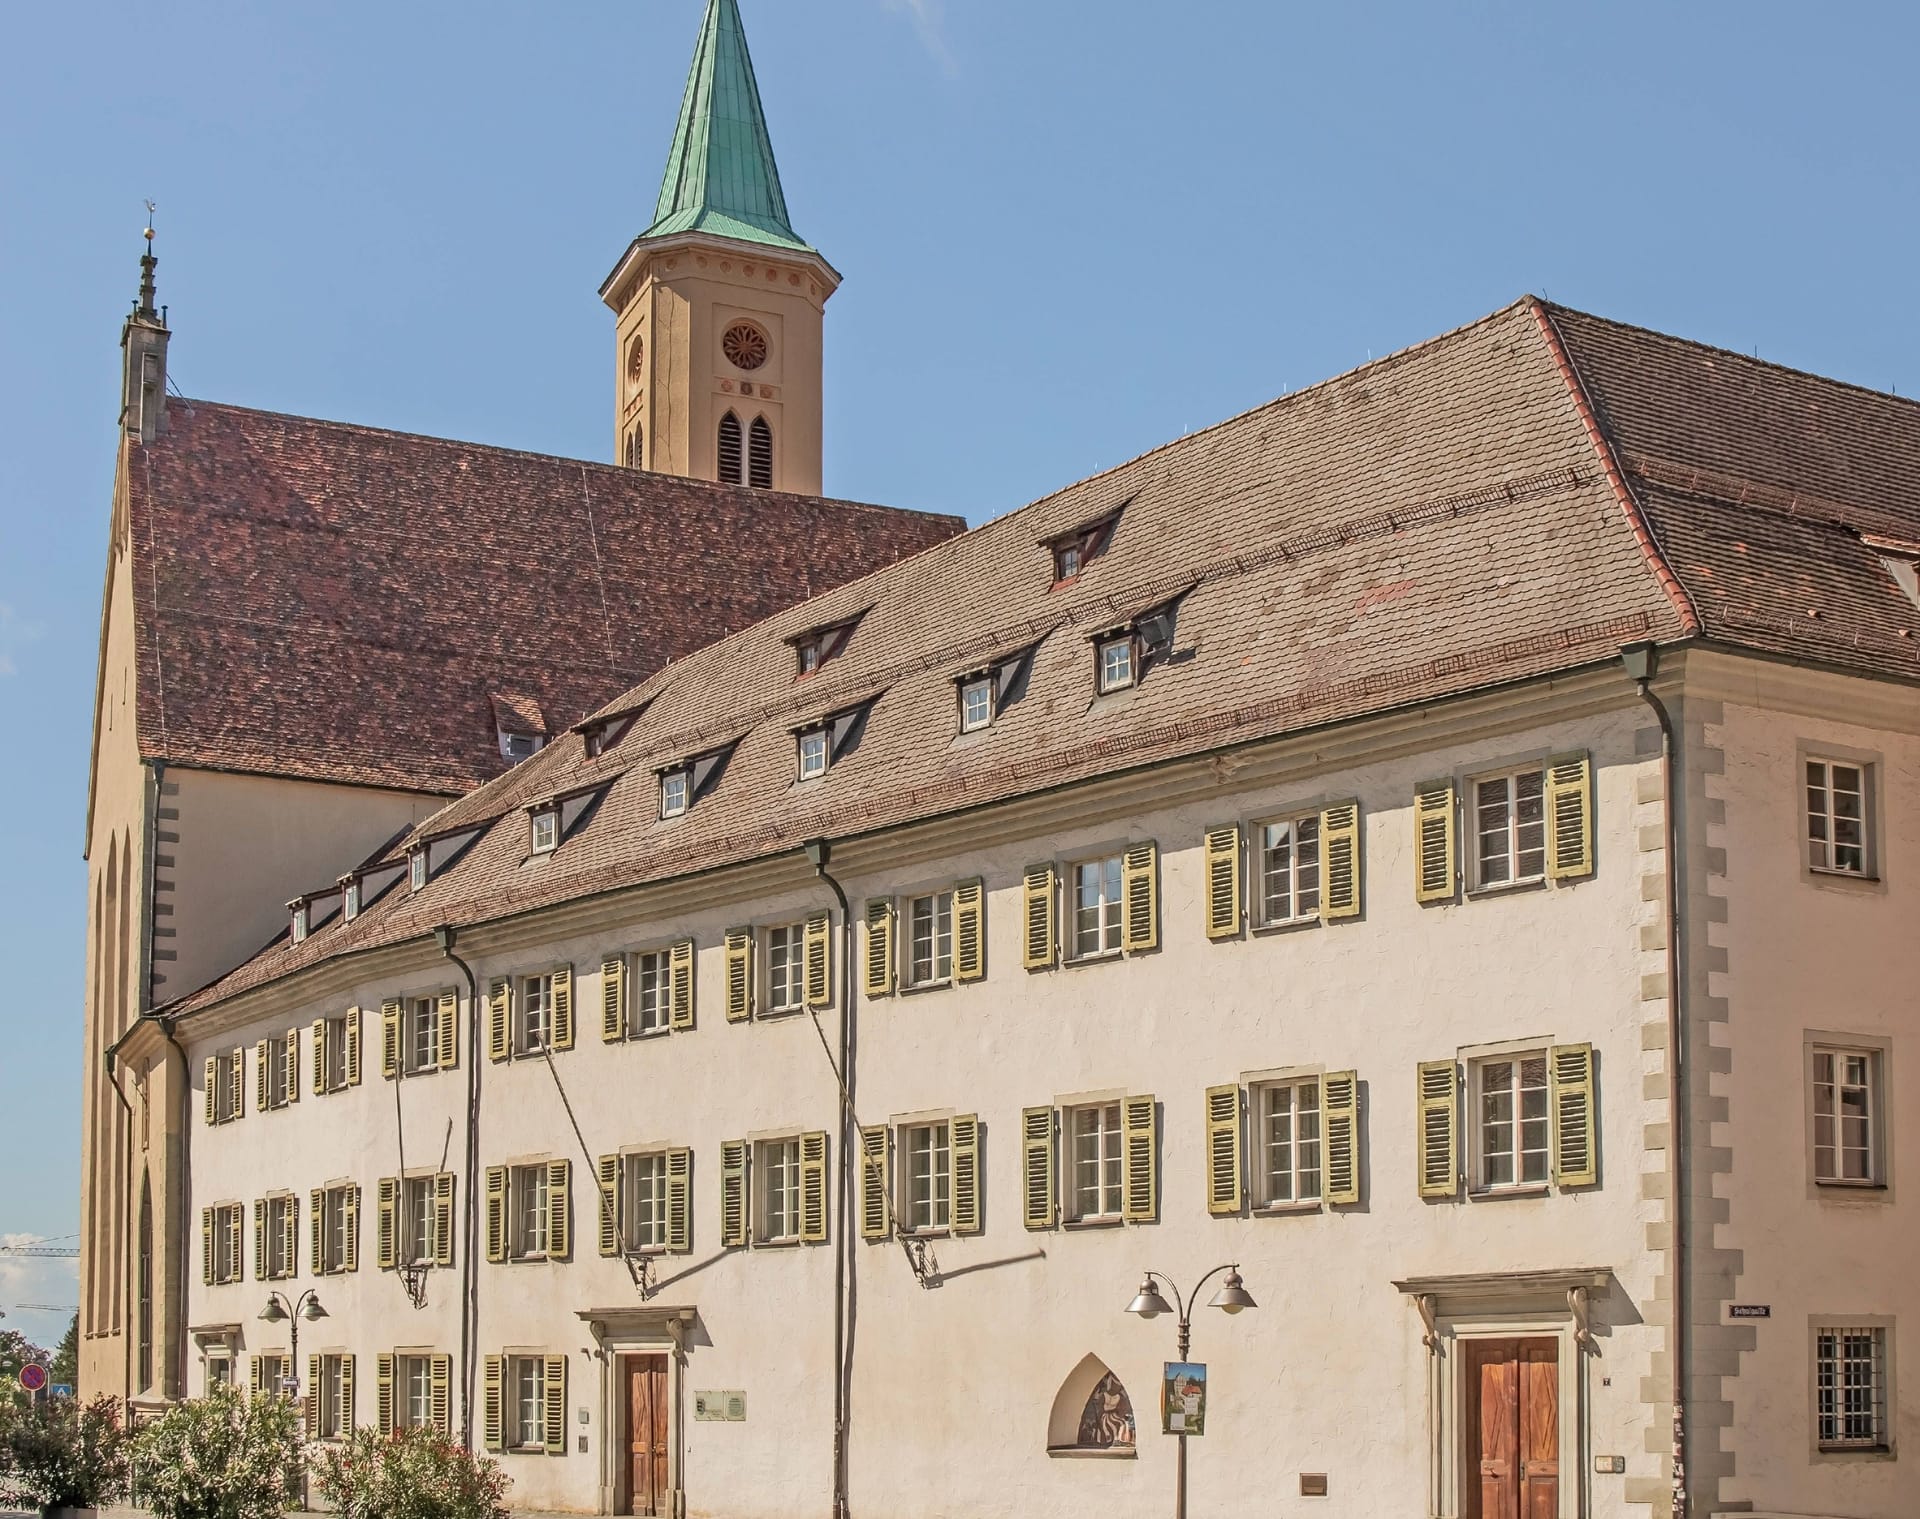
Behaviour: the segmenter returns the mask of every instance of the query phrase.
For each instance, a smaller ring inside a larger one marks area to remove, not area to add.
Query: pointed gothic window
[[[637,423],[628,434],[625,450],[625,466],[631,469],[638,469],[642,467],[643,446],[643,430]]]
[[[744,484],[744,453],[742,428],[737,416],[729,410],[721,419],[718,430],[718,475],[723,483]]]
[[[756,488],[769,489],[773,487],[774,468],[773,463],[773,433],[770,425],[764,417],[757,417],[751,425],[749,458],[750,472],[749,483]]]

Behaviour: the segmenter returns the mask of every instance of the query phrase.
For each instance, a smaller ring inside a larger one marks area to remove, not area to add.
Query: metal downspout
[[[104,1073],[128,1118],[128,1131],[124,1147],[124,1157],[130,1197],[137,1118],[120,1085],[115,1072],[118,1041],[103,1052]],[[123,1418],[131,1405],[132,1369],[137,1330],[123,1334]],[[135,1282],[128,1280],[125,1284],[128,1289],[125,1300],[132,1310],[131,1317],[134,1324],[138,1324],[139,1314]],[[128,1269],[124,1251],[118,1268],[124,1273]]]
[[[476,975],[468,962],[455,952],[457,930],[450,925],[435,929],[435,938],[445,958],[458,966],[465,976],[469,989],[467,1043],[468,1079],[463,1220],[461,1343],[461,1444],[473,1450],[473,1412],[475,1367],[474,1344],[477,1328],[477,1254],[479,1226],[478,1201],[475,1185],[478,1163],[478,1122],[481,1086],[482,1048],[479,1041],[480,1007]]]
[[[190,1064],[184,1048],[177,1039],[172,1021],[161,1017],[157,1022],[162,1034],[177,1054],[180,1063],[179,1100],[180,1137],[180,1193],[171,1212],[179,1217],[182,1226],[177,1230],[176,1269],[177,1294],[181,1307],[174,1368],[176,1397],[184,1398],[186,1394],[187,1339],[184,1308],[187,1294],[188,1220],[191,1194],[191,1108],[187,1098]]]
[[[1687,1470],[1687,1378],[1690,1296],[1687,1269],[1688,1150],[1685,1076],[1684,951],[1681,908],[1683,874],[1679,817],[1682,789],[1677,780],[1679,742],[1670,712],[1650,687],[1658,666],[1658,647],[1649,641],[1622,649],[1622,664],[1642,700],[1653,710],[1661,729],[1666,922],[1668,1147],[1671,1303],[1672,1519],[1686,1519],[1689,1509]]]

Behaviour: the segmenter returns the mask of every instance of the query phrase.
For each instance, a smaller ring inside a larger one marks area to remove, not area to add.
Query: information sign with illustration
[[[1201,1436],[1205,1427],[1207,1369],[1204,1363],[1164,1363],[1162,1392],[1163,1434]]]

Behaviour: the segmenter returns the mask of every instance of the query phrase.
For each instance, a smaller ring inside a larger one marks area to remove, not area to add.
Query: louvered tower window
[[[643,429],[636,424],[629,433],[626,441],[625,456],[625,466],[631,469],[641,468],[643,453]]]
[[[745,484],[743,433],[739,418],[730,410],[720,421],[718,432],[718,478],[724,483]]]
[[[773,488],[773,435],[771,427],[763,416],[753,420],[750,431],[749,464],[749,483],[755,488],[768,489]]]

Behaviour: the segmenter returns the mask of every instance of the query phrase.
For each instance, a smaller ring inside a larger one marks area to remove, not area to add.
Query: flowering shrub
[[[297,1503],[301,1470],[300,1439],[302,1424],[299,1406],[279,1396],[247,1399],[229,1389],[220,1389],[205,1399],[182,1402],[136,1434],[134,1442],[134,1477],[140,1501],[159,1519],[275,1519]]]
[[[320,1451],[315,1461],[315,1481],[318,1494],[346,1519],[499,1519],[507,1513],[503,1500],[510,1481],[494,1461],[474,1455],[434,1429],[410,1428],[385,1435],[370,1429],[356,1429],[348,1439]]]
[[[117,1403],[104,1395],[83,1406],[66,1397],[43,1400],[38,1406],[6,1413],[0,1432],[0,1503],[50,1508],[94,1507],[118,1497],[126,1485],[128,1436],[120,1423]]]

